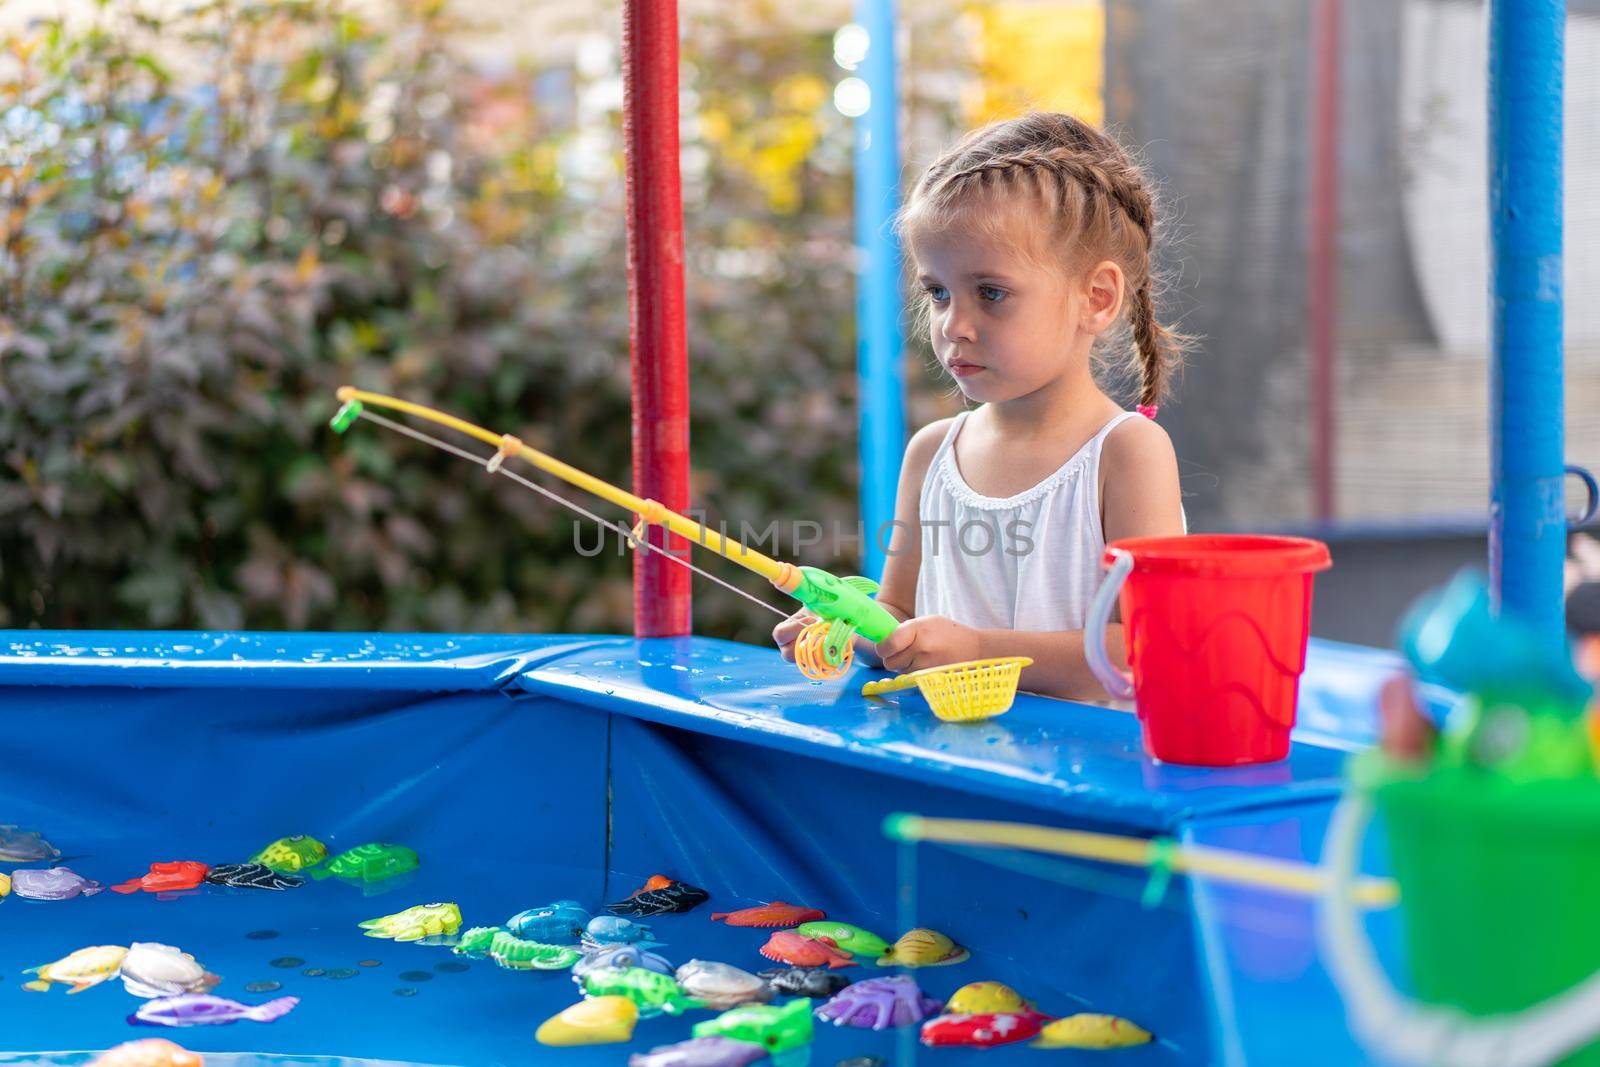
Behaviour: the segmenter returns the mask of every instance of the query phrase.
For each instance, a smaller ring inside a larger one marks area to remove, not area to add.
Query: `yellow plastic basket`
[[[874,697],[916,686],[928,702],[936,717],[947,722],[979,721],[997,716],[1009,710],[1013,703],[1021,670],[1034,661],[1028,657],[1007,657],[956,663],[912,672],[892,678],[867,683],[862,690],[863,696]]]

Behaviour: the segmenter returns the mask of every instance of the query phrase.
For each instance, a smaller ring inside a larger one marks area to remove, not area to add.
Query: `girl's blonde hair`
[[[953,224],[999,193],[1011,204],[1025,197],[1051,217],[1051,234],[1073,266],[1111,259],[1123,269],[1129,295],[1126,306],[1136,356],[1132,367],[1138,378],[1140,405],[1157,405],[1189,339],[1156,320],[1152,251],[1157,211],[1148,181],[1129,153],[1104,132],[1067,114],[1035,112],[975,130],[930,166],[916,185],[900,214],[899,227],[912,247],[917,233]]]

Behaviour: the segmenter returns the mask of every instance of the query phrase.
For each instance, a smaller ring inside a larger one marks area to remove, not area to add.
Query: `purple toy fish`
[[[65,900],[81,895],[90,896],[102,891],[101,883],[84,878],[66,867],[53,867],[48,869],[19,869],[12,873],[12,892],[19,897],[36,900]]]
[[[767,1057],[768,1053],[764,1045],[718,1036],[693,1039],[668,1046],[657,1047],[649,1052],[630,1055],[627,1067],[742,1067]]]
[[[132,1024],[174,1027],[185,1027],[229,1024],[242,1020],[269,1023],[285,1015],[299,1003],[299,998],[291,996],[282,997],[253,1006],[210,994],[185,994],[146,1001],[127,1020]]]
[[[919,1023],[942,1010],[941,1002],[923,995],[912,976],[899,975],[861,981],[848,986],[816,1010],[817,1017],[836,1024],[879,1030]]]

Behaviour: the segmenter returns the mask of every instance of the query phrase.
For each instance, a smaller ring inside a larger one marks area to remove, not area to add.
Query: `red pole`
[[[679,162],[678,29],[676,0],[625,0],[623,35],[624,109],[632,392],[633,491],[681,512],[689,506],[689,408],[685,306],[683,284],[683,233]],[[638,637],[676,636],[691,632],[691,573],[656,553],[641,551],[634,556],[634,626]],[[649,540],[683,556],[690,551],[689,542],[652,526]]]
[[[1308,290],[1308,319],[1311,403],[1313,418],[1313,478],[1315,518],[1324,522],[1334,518],[1336,497],[1335,474],[1336,425],[1335,326],[1337,314],[1339,134],[1340,110],[1341,0],[1315,0],[1312,43],[1313,63],[1311,185]]]

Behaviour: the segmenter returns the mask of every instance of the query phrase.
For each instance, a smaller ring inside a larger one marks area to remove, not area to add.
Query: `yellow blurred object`
[[[542,1044],[550,1046],[572,1046],[626,1042],[631,1039],[639,1015],[637,1005],[626,996],[600,996],[574,1004],[544,1022],[536,1033],[536,1039]]]
[[[203,1057],[164,1039],[155,1038],[132,1041],[112,1048],[90,1063],[88,1067],[203,1067]]]
[[[1081,1013],[1055,1021],[1043,1027],[1037,1039],[1031,1042],[1031,1047],[1043,1049],[1069,1048],[1084,1049],[1109,1049],[1130,1047],[1151,1042],[1153,1034],[1124,1019],[1106,1014]]]
[[[1009,710],[1013,703],[1021,670],[1034,662],[1028,656],[962,662],[911,672],[894,678],[866,683],[862,691],[863,696],[872,697],[916,686],[939,719],[949,722],[976,721],[995,717]]]
[[[11,878],[7,875],[0,872],[0,898],[3,898],[11,892]]]
[[[1030,110],[1062,110],[1097,126],[1104,121],[1103,75],[1106,20],[1103,0],[1001,0],[973,3],[966,8],[966,21],[972,25],[980,87],[967,103],[968,119],[974,125],[1015,117]]]
[[[995,981],[979,981],[963,986],[950,997],[944,1008],[945,1014],[975,1014],[1018,1013],[1029,1009],[1029,1004],[1011,987]]]
[[[947,936],[929,928],[914,928],[903,935],[877,960],[878,966],[910,968],[952,965],[967,961],[970,952]]]

